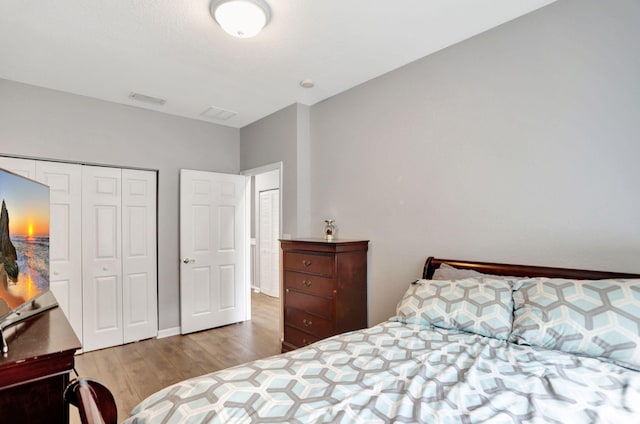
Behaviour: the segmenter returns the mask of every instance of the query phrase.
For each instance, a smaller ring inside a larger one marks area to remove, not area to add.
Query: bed
[[[376,326],[336,336],[303,348],[188,380],[166,388],[148,397],[135,407],[126,423],[319,423],[336,422],[353,423],[413,422],[444,423],[549,423],[640,422],[640,275],[632,274],[440,259],[431,257],[426,261],[422,278],[408,284],[407,291],[398,304],[396,315]]]

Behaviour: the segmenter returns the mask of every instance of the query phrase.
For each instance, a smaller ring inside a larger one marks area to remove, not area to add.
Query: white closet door
[[[17,158],[5,157],[0,157],[0,167],[4,169],[19,175],[32,179],[36,179],[35,160]]]
[[[90,166],[83,166],[82,203],[83,261],[83,302],[84,332],[83,339],[85,352],[123,343],[122,310],[121,210],[121,169]]]
[[[50,187],[50,288],[64,313],[71,324],[78,338],[82,340],[82,275],[81,252],[81,169],[80,165],[16,158],[0,157],[0,166],[15,173],[42,182]]]
[[[122,169],[122,223],[123,297],[123,311],[124,343],[153,337],[157,336],[157,314],[156,203],[156,172],[148,171]]]
[[[82,251],[81,228],[81,200],[82,172],[81,165],[74,164],[40,161],[35,161],[36,171],[36,179],[50,187],[50,288],[78,337],[82,341]]]
[[[278,243],[279,233],[279,189],[263,191],[259,192],[259,252],[260,256],[259,265],[259,279],[261,292],[273,297],[279,297],[279,247]]]

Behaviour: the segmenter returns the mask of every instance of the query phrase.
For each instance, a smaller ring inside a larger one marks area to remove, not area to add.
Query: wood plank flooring
[[[109,387],[116,400],[118,411],[118,422],[124,420],[136,404],[151,394],[171,384],[190,378],[279,353],[281,348],[279,324],[280,310],[280,303],[279,299],[252,292],[252,320],[245,322],[182,336],[174,336],[161,339],[152,339],[111,348],[76,355],[76,369],[80,376],[92,377]],[[74,407],[70,407],[71,423],[80,423],[77,411]]]

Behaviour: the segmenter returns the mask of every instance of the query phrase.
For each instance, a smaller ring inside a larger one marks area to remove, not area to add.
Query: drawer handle
[[[305,327],[311,327],[313,323],[312,322],[312,321],[305,319],[303,319],[303,323]]]
[[[303,280],[302,282],[304,286],[308,288],[312,286],[312,282],[311,281]]]
[[[309,260],[303,260],[302,262],[305,267],[307,267],[311,266],[312,262]]]

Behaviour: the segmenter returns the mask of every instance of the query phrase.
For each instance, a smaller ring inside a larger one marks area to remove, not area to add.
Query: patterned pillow
[[[606,358],[635,366],[640,366],[640,280],[573,280],[563,279],[534,278],[517,281],[513,295],[515,308],[513,326],[510,341],[596,357]]]
[[[507,340],[511,328],[513,305],[511,283],[505,280],[499,280],[488,278],[468,278],[463,280],[451,281],[419,280],[411,284],[397,308],[396,320],[408,324],[425,327],[434,326],[447,329],[453,328],[482,335]]]

